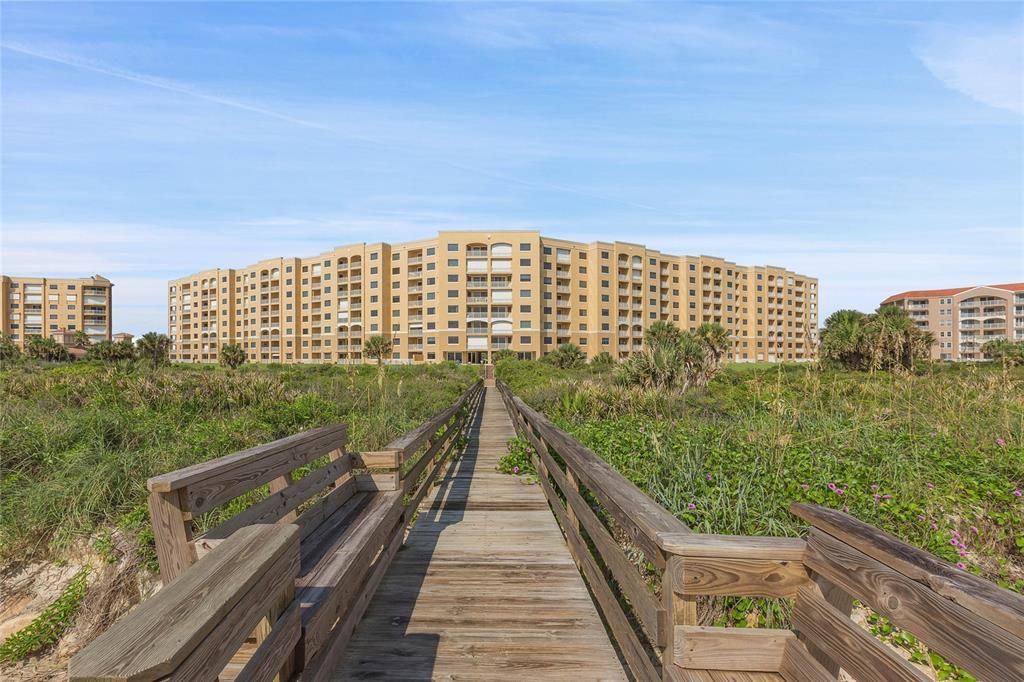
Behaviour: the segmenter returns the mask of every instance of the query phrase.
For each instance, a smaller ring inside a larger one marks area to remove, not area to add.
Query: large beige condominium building
[[[644,329],[657,320],[667,320],[687,330],[705,322],[719,322],[735,340],[731,358],[738,361],[806,361],[815,357],[818,304],[817,280],[775,266],[744,266],[708,256],[670,256],[637,244],[596,242],[587,244],[544,237],[537,231],[441,232],[431,239],[399,244],[378,243],[343,246],[310,258],[273,258],[243,268],[206,270],[168,283],[168,323],[174,361],[215,363],[221,346],[238,343],[253,362],[362,363],[362,345],[369,336],[383,335],[394,340],[392,362],[487,362],[495,350],[510,349],[525,358],[538,358],[566,342],[578,345],[591,357],[605,351],[620,359],[641,349]]]
[[[905,309],[921,329],[932,333],[935,339],[931,352],[932,360],[981,360],[986,358],[980,348],[988,341],[1002,339],[1024,341],[1024,283],[1005,284],[932,290],[910,291],[890,296],[881,305],[891,304]]]
[[[23,349],[28,338],[35,336],[49,337],[57,330],[84,331],[94,342],[111,339],[112,282],[99,275],[87,278],[20,277],[0,275],[0,330]]]

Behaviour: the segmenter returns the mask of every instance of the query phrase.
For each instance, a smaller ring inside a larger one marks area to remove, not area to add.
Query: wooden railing
[[[234,679],[286,679],[319,680],[328,678],[403,539],[417,507],[448,457],[461,447],[482,399],[482,381],[478,381],[447,409],[375,452],[347,452],[345,424],[323,427],[150,479],[150,508],[164,588],[74,657],[70,666],[71,680]],[[195,518],[244,495],[257,495],[267,485],[269,493],[194,539]],[[300,477],[292,473],[321,459],[325,463]],[[165,623],[177,624],[168,632]]]
[[[294,583],[299,567],[299,530],[293,525],[255,525],[241,529],[207,557],[103,633],[71,661],[69,671],[71,680],[212,680],[219,676],[242,680],[270,680],[280,673],[284,679],[291,673],[289,657],[300,637],[300,612],[293,599]],[[232,665],[232,660],[250,637],[253,643],[246,661]]]
[[[916,668],[849,618],[855,598],[917,637],[933,651],[984,680],[1024,680],[1024,597],[952,566],[844,513],[797,503],[790,511],[812,526],[808,539],[705,535],[695,534],[614,470],[607,463],[519,399],[499,379],[498,386],[519,433],[532,444],[540,483],[623,659],[636,679],[710,682],[723,679],[777,679],[800,682],[836,679],[841,668],[860,682],[928,679]],[[699,625],[697,598],[720,596],[794,599],[792,629],[706,627]],[[659,574],[648,580],[623,550],[631,544],[640,549]]]
[[[661,576],[648,580],[628,557],[621,541],[625,539],[641,551],[659,575],[666,568],[667,560],[658,540],[660,534],[685,534],[691,532],[685,524],[652,500],[597,455],[561,430],[511,392],[508,386],[499,379],[497,385],[519,434],[528,440],[536,453],[535,463],[540,483],[566,537],[569,548],[630,671],[639,680],[660,680],[663,653],[671,644],[673,622],[667,604],[655,594]],[[606,524],[598,514],[606,515],[610,522]]]

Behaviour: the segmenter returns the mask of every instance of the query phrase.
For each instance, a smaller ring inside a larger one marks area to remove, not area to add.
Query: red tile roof
[[[985,287],[1013,291],[1024,291],[1024,283],[1012,283],[1008,284],[988,285],[981,285],[973,287],[962,287],[945,289],[925,290],[917,290],[909,291],[893,295],[885,299],[881,304],[885,305],[900,300],[911,298],[925,298],[945,296],[951,296],[976,288],[981,288]]]
[[[958,294],[973,287],[960,287],[958,288],[927,290],[913,290],[890,296],[883,301],[882,305],[909,298],[926,298],[942,296],[950,296]]]

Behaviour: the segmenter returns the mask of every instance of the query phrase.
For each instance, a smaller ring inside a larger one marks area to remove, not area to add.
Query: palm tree
[[[91,341],[88,335],[82,330],[76,330],[73,335],[73,343],[74,347],[85,349],[89,348],[91,345]]]
[[[130,361],[135,359],[135,347],[128,341],[113,342],[108,340],[104,340],[91,345],[88,349],[88,359],[106,362]]]
[[[603,351],[594,356],[590,361],[590,365],[597,367],[609,367],[615,364],[615,359],[608,351]]]
[[[644,335],[647,345],[659,345],[657,344],[671,345],[678,344],[683,334],[681,330],[670,322],[666,320],[660,320],[653,323],[646,331]]]
[[[567,343],[559,345],[554,351],[543,357],[543,360],[555,366],[563,369],[580,367],[586,363],[586,354],[575,344]]]
[[[702,323],[693,333],[694,338],[700,345],[704,353],[704,363],[698,375],[698,381],[701,385],[705,385],[717,374],[723,358],[732,348],[732,341],[727,330],[717,323]]]
[[[374,335],[366,340],[363,351],[366,356],[377,360],[378,367],[382,366],[384,358],[388,356],[392,353],[393,345],[392,341],[386,337],[381,335]]]
[[[6,335],[0,332],[0,361],[12,360],[20,357],[21,352],[18,346]]]
[[[515,359],[518,357],[516,352],[508,348],[504,348],[493,352],[491,355],[491,362],[496,365],[500,361],[508,359]]]
[[[220,364],[233,370],[244,364],[247,358],[244,350],[236,344],[227,344],[221,348],[218,360]]]
[[[981,349],[984,354],[996,362],[1000,362],[1005,366],[1012,366],[1024,364],[1024,342],[1014,342],[1004,339],[999,340],[995,340],[984,343]]]
[[[170,346],[170,340],[166,335],[155,332],[148,332],[141,337],[137,342],[137,347],[140,357],[149,359],[154,367],[166,362]]]
[[[858,310],[844,309],[833,313],[826,319],[824,328],[821,335],[821,343],[820,354],[824,360],[837,364],[847,369],[862,369],[865,361],[864,354],[864,336],[863,327],[868,316]]]
[[[26,346],[26,354],[31,358],[52,362],[65,361],[70,360],[70,355],[65,347],[50,338],[39,336],[33,336],[29,340]]]

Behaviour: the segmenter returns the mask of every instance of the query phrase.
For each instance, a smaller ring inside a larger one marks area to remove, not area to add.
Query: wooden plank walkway
[[[539,486],[522,484],[518,478],[498,473],[495,468],[515,430],[496,388],[488,387],[465,455],[451,466],[432,497],[428,496],[403,549],[397,555],[353,637],[335,675],[335,680],[372,679],[421,680],[625,680],[625,674]]]

